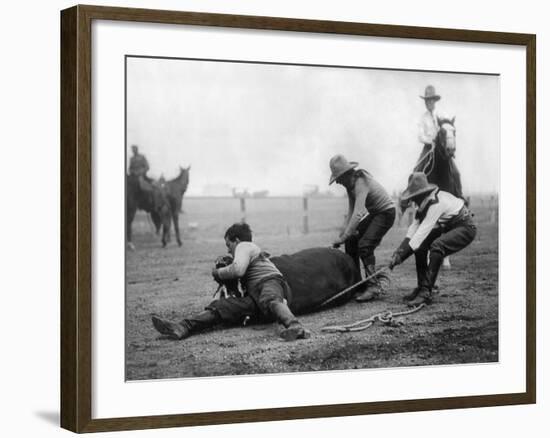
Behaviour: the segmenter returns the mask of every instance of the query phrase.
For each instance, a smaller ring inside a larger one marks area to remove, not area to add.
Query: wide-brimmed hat
[[[341,176],[349,170],[354,168],[360,165],[356,162],[349,162],[343,155],[339,154],[331,158],[329,165],[331,172],[331,176],[329,181],[329,185],[335,181]]]
[[[408,182],[408,186],[401,196],[401,201],[407,201],[414,197],[425,193],[430,192],[438,188],[438,186],[434,184],[428,182],[427,177],[423,172],[415,172],[410,175]]]
[[[437,101],[441,99],[441,96],[436,93],[435,88],[434,86],[430,85],[429,85],[425,88],[425,92],[424,96],[418,96],[421,98],[425,100],[431,99]]]

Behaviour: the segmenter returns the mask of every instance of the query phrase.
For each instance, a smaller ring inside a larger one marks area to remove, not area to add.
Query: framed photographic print
[[[535,35],[523,34],[88,6],[76,6],[61,12],[61,258],[61,421],[64,428],[78,432],[137,429],[535,403]]]

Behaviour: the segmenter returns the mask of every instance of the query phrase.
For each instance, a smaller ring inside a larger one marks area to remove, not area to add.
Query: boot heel
[[[295,323],[285,329],[280,333],[280,337],[284,339],[284,340],[288,342],[290,341],[294,341],[298,339],[306,339],[311,337],[311,332],[303,327],[300,323]]]

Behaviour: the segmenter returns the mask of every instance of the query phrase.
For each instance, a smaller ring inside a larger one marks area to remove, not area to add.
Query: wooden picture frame
[[[310,20],[283,18],[88,6],[76,6],[61,12],[61,426],[75,432],[89,432],[298,419],[478,407],[536,403],[536,233],[536,154],[535,150],[536,128],[536,75],[536,35],[510,33]],[[525,341],[526,391],[518,393],[342,404],[167,415],[92,419],[92,156],[91,152],[92,130],[92,98],[91,81],[92,59],[92,24],[93,20],[104,20],[251,29],[350,35],[369,37],[401,38],[523,46],[526,50],[526,163],[526,301],[526,337]]]

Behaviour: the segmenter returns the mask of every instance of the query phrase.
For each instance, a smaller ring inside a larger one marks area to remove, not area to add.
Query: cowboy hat
[[[422,172],[415,172],[410,175],[408,182],[408,186],[401,196],[401,201],[407,201],[414,197],[425,193],[430,192],[438,188],[438,186],[434,184],[429,183],[426,175]]]
[[[425,89],[425,95],[423,96],[418,96],[421,98],[425,100],[431,99],[437,101],[441,99],[441,96],[437,94],[436,93],[434,86],[430,85],[428,85]]]
[[[329,165],[331,172],[331,176],[329,181],[329,185],[335,181],[341,176],[349,170],[356,167],[360,164],[356,162],[348,162],[346,158],[343,155],[339,154],[331,158]]]

